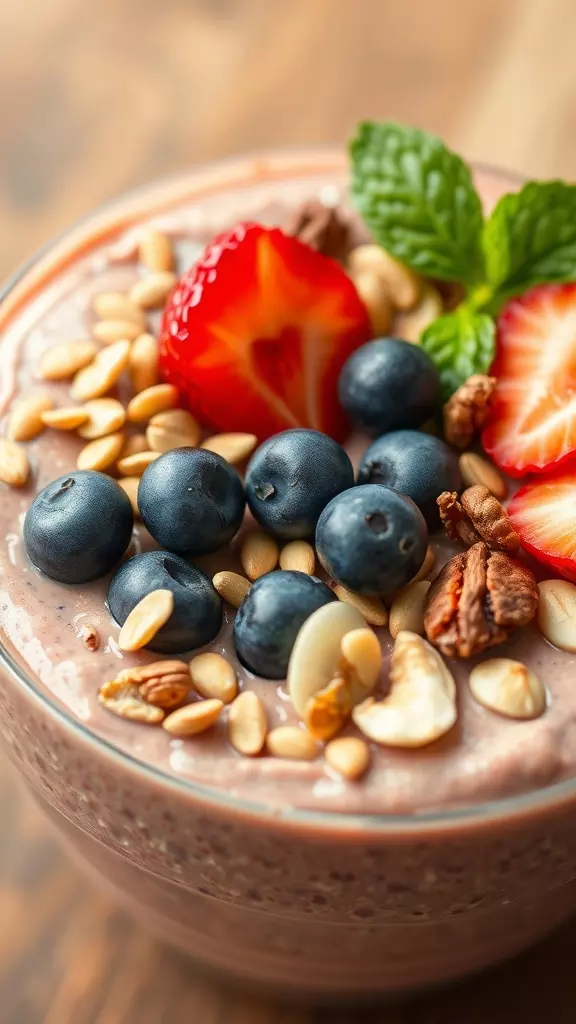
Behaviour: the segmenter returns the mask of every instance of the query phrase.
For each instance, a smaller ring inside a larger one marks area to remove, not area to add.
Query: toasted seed
[[[141,477],[148,466],[160,456],[159,452],[144,451],[138,452],[128,456],[119,458],[116,467],[123,476],[130,476]]]
[[[112,345],[108,348],[100,351],[91,363],[76,374],[70,392],[73,401],[84,402],[103,396],[113,388],[126,368],[128,363],[130,348],[130,341],[124,340]]]
[[[48,410],[42,414],[42,421],[45,426],[60,430],[67,431],[75,430],[83,424],[87,422],[89,418],[89,414],[84,406],[71,406]]]
[[[238,464],[245,460],[254,450],[258,442],[256,435],[245,433],[221,433],[208,438],[202,442],[201,447],[219,455],[232,465]]]
[[[127,437],[120,456],[121,459],[132,455],[148,451],[149,449],[145,435],[141,433],[132,434]]]
[[[408,585],[420,582],[427,577],[434,567],[436,562],[436,554],[434,550],[431,546],[428,546],[423,564],[420,569],[415,575]]]
[[[264,706],[257,694],[249,690],[245,690],[231,704],[228,717],[228,736],[231,744],[237,751],[245,756],[256,756],[263,749],[268,731],[268,725],[266,713]]]
[[[159,589],[148,594],[135,606],[128,616],[121,629],[118,640],[118,645],[121,650],[128,651],[139,650],[148,644],[171,617],[174,606],[174,596],[171,590]]]
[[[274,538],[262,531],[255,530],[248,532],[241,546],[240,555],[241,564],[248,578],[252,581],[273,570],[278,563],[279,555],[279,547]]]
[[[142,334],[142,325],[136,323],[132,320],[102,320],[95,324],[92,331],[95,338],[102,343],[106,345],[111,345],[121,341],[126,341],[133,342]]]
[[[402,629],[424,636],[424,616],[428,593],[432,583],[426,579],[409,584],[397,594],[390,609],[389,618],[389,629],[391,634],[394,639]]]
[[[238,694],[238,684],[235,670],[230,662],[224,657],[217,653],[208,652],[198,655],[192,659],[189,665],[189,672],[193,687],[203,698],[218,698],[225,704],[231,703]]]
[[[348,260],[350,270],[353,276],[359,272],[370,271],[378,275],[386,286],[394,306],[400,310],[410,310],[416,306],[420,297],[422,289],[422,281],[415,272],[395,259],[378,245],[370,244],[365,244],[355,248],[350,252]]]
[[[25,449],[15,442],[7,438],[0,438],[0,481],[12,487],[22,487],[27,483],[30,472],[30,466]]]
[[[117,459],[124,443],[124,435],[121,431],[89,442],[80,452],[77,459],[77,469],[84,470],[106,471]]]
[[[557,647],[565,651],[576,652],[576,586],[565,580],[553,579],[544,581],[538,585],[539,591],[539,601],[537,613],[537,619],[539,627],[544,637]]]
[[[146,317],[142,309],[126,293],[108,292],[96,296],[93,301],[93,307],[99,319],[106,321],[129,321],[139,325],[142,331],[146,329]]]
[[[527,720],[537,718],[545,711],[547,701],[545,688],[539,678],[523,664],[515,660],[504,658],[493,658],[478,664],[472,669],[469,679],[470,690],[476,701],[495,713],[511,718]]]
[[[172,736],[181,737],[196,735],[205,731],[216,723],[224,706],[222,701],[217,699],[208,699],[189,704],[171,713],[163,722],[163,726]]]
[[[501,501],[507,497],[507,484],[505,479],[495,466],[474,452],[465,452],[460,457],[459,461],[460,471],[464,482],[467,486],[482,485],[488,488],[491,493]]]
[[[53,346],[44,352],[40,360],[40,376],[47,380],[60,380],[71,379],[77,373],[92,362],[99,350],[93,341],[79,341],[77,342],[65,342]]]
[[[342,656],[341,645],[343,637],[352,631],[366,626],[364,618],[356,608],[348,603],[331,602],[315,611],[306,621],[298,633],[289,662],[287,677],[287,689],[294,708],[299,715],[304,718],[310,698],[321,691],[325,690],[338,675]]]
[[[144,391],[158,384],[159,378],[159,347],[156,338],[148,333],[143,333],[135,340],[130,351],[129,368],[135,393]]]
[[[362,615],[369,625],[378,626],[385,626],[388,620],[388,612],[382,601],[377,598],[368,597],[357,593],[351,590],[342,584],[333,584],[332,588],[340,601],[347,603],[355,607]]]
[[[394,315],[394,307],[388,288],[377,272],[369,269],[363,269],[353,275],[354,284],[359,295],[367,310],[375,336],[388,334],[392,326]]]
[[[150,273],[135,284],[130,291],[130,298],[135,304],[143,309],[153,309],[164,305],[177,280],[176,275],[170,271],[157,271]]]
[[[140,240],[139,249],[139,262],[150,271],[172,271],[174,267],[174,251],[171,239],[164,233],[152,227],[148,227],[143,230]]]
[[[275,757],[296,760],[312,761],[318,756],[318,746],[316,740],[306,731],[296,726],[280,726],[268,732],[267,741],[267,747],[268,753]]]
[[[128,497],[130,501],[135,518],[140,518],[137,496],[138,496],[138,489],[140,482],[140,477],[136,476],[126,476],[128,477],[123,477],[117,481]]]
[[[114,398],[99,398],[86,403],[84,408],[88,415],[88,420],[78,431],[79,436],[88,440],[93,440],[117,431],[123,427],[126,416],[124,406]]]
[[[419,303],[412,311],[403,313],[399,318],[396,331],[398,337],[413,343],[418,343],[423,332],[430,324],[442,314],[443,310],[442,298],[437,290],[427,283],[423,289]]]
[[[92,624],[85,624],[81,626],[79,633],[79,637],[85,646],[89,651],[94,652],[100,647],[100,636],[98,630]]]
[[[175,386],[168,384],[157,384],[135,395],[128,405],[127,412],[128,419],[135,423],[144,423],[161,411],[174,408],[179,400],[179,391]]]
[[[149,422],[146,433],[147,442],[151,450],[163,453],[177,447],[195,447],[200,439],[201,431],[197,422],[190,413],[182,409],[174,409],[156,414]]]
[[[325,749],[325,758],[330,767],[344,777],[352,781],[359,780],[366,772],[370,763],[370,751],[366,742],[359,737],[339,737],[328,743]]]
[[[310,575],[314,575],[316,564],[316,558],[314,548],[307,541],[301,540],[296,540],[288,543],[281,549],[279,562],[281,570],[288,570],[299,571]]]
[[[216,574],[212,580],[213,585],[216,590],[224,600],[235,608],[239,608],[251,587],[251,582],[241,575],[231,571],[223,571]]]
[[[15,403],[8,421],[7,432],[9,438],[14,441],[30,441],[37,437],[44,429],[45,424],[42,419],[42,414],[51,408],[53,404],[52,400],[48,395],[39,393],[34,395],[24,397]]]
[[[352,677],[366,691],[372,690],[380,677],[382,662],[382,650],[378,638],[372,629],[365,627],[360,627],[347,632],[341,639],[340,650],[343,661],[340,666],[340,671],[346,676]]]

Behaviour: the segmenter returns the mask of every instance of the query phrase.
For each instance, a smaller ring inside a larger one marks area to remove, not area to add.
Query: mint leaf
[[[576,186],[557,181],[528,183],[517,193],[507,194],[500,199],[485,226],[484,245],[488,281],[496,295],[495,309],[508,297],[524,291],[537,284],[572,280],[576,279]]]
[[[495,325],[493,320],[488,314],[476,312],[464,304],[452,312],[440,317],[429,325],[423,333],[420,343],[434,363],[439,373],[445,400],[472,374],[487,372],[494,358],[495,346]]]
[[[351,196],[361,215],[379,244],[396,258],[426,276],[459,281],[471,286],[484,279],[482,243],[483,217],[481,203],[472,182],[470,171],[462,159],[448,149],[439,138],[420,130],[391,123],[362,122],[350,146],[352,165]]]

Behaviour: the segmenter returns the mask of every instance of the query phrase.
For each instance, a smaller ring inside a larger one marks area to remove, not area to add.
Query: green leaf
[[[488,314],[476,312],[464,304],[452,312],[440,317],[429,325],[422,335],[421,345],[433,361],[439,373],[445,401],[471,374],[487,372],[494,358],[495,346],[495,325],[493,320]]]
[[[536,284],[576,280],[576,186],[557,181],[528,183],[517,193],[507,194],[500,199],[485,226],[484,245],[488,281],[496,295],[496,307],[507,298],[524,291]]]
[[[350,146],[352,165],[351,196],[361,215],[378,243],[396,258],[426,276],[459,281],[471,286],[484,279],[482,243],[483,217],[481,203],[474,187],[469,169],[460,157],[450,151],[439,138],[420,130],[391,123],[362,122]]]

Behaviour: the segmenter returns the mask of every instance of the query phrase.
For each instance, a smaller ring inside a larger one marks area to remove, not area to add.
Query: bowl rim
[[[37,704],[72,735],[131,772],[177,792],[183,799],[191,798],[214,809],[275,827],[303,828],[324,834],[334,831],[352,840],[360,832],[363,839],[401,839],[418,834],[458,831],[515,822],[528,816],[557,811],[562,803],[576,798],[576,778],[566,779],[535,790],[465,806],[418,811],[408,814],[347,813],[278,805],[263,800],[229,796],[225,790],[176,775],[148,763],[123,750],[78,719],[23,669],[0,639],[0,669]],[[150,184],[144,184],[115,197],[47,243],[17,269],[0,288],[0,333],[25,303],[36,285],[45,284],[79,256],[145,217],[153,220],[186,199],[203,199],[226,188],[248,186],[261,182],[345,172],[346,158],[342,147],[328,145],[317,147],[302,146],[228,157],[164,177]],[[470,166],[484,175],[520,186],[526,180],[522,175],[474,160]]]

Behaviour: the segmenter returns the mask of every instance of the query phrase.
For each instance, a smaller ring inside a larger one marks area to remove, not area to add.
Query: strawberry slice
[[[353,284],[339,264],[278,229],[267,229],[255,224],[242,224],[216,238],[207,248],[198,263],[185,274],[174,291],[165,310],[160,337],[161,369],[164,379],[177,385],[187,397],[191,409],[205,425],[220,431],[253,432],[261,441],[280,430],[300,426],[315,428],[343,441],[349,425],[336,397],[339,372],[349,355],[373,336],[368,316]]]
[[[523,547],[537,558],[566,578],[576,583],[576,469],[569,471],[563,470],[536,480],[520,489],[509,504],[508,511],[513,525],[521,539]]]
[[[498,319],[496,359],[490,372],[499,379],[492,400],[491,411],[482,438],[483,447],[499,466],[512,476],[520,476],[530,472],[540,472],[576,457],[576,284],[538,286],[508,303]]]

